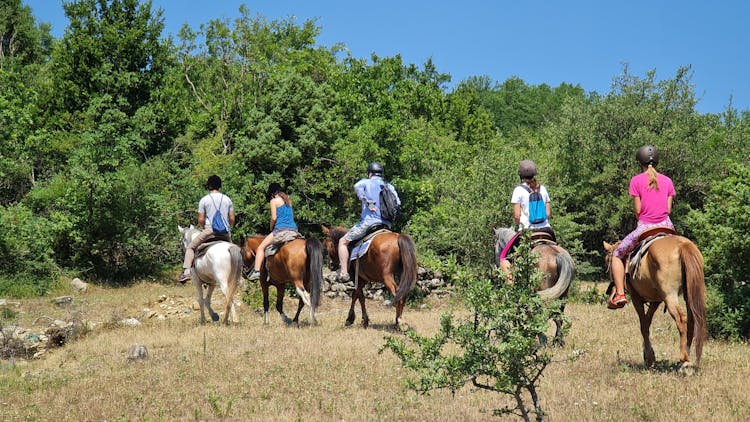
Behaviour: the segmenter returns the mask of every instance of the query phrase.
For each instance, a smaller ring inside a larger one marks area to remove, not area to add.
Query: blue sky
[[[740,0],[717,1],[693,0],[569,1],[515,0],[465,0],[461,1],[385,0],[362,2],[354,0],[251,0],[239,1],[217,0],[153,0],[154,7],[163,9],[166,35],[175,35],[184,23],[195,28],[213,18],[233,19],[239,15],[239,5],[244,3],[254,15],[259,14],[269,19],[294,17],[299,24],[313,18],[322,29],[318,41],[322,45],[345,44],[353,56],[368,59],[373,52],[382,57],[401,54],[405,62],[421,65],[431,57],[439,72],[451,74],[454,84],[471,76],[486,75],[498,83],[516,75],[529,84],[545,83],[554,87],[563,82],[579,84],[584,90],[607,94],[614,78],[621,75],[624,63],[631,74],[642,77],[651,69],[659,80],[672,78],[680,66],[692,65],[694,91],[699,101],[697,110],[702,113],[719,113],[725,110],[731,98],[734,109],[750,111],[750,31],[746,30],[750,17],[750,1]],[[51,23],[55,37],[61,37],[67,24],[60,0],[23,0],[33,11],[38,20]]]

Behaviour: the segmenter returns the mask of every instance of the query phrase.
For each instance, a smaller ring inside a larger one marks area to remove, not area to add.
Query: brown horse
[[[377,236],[373,238],[366,254],[358,259],[357,266],[354,261],[350,262],[350,273],[357,278],[356,288],[352,296],[351,306],[346,321],[347,326],[353,324],[355,317],[354,309],[356,301],[360,300],[363,327],[367,328],[369,324],[369,318],[367,314],[363,289],[368,282],[377,282],[382,281],[393,297],[393,302],[396,306],[396,329],[401,329],[401,317],[407,296],[415,284],[417,277],[417,265],[415,247],[411,237],[402,233],[388,232]],[[330,258],[330,268],[335,271],[339,267],[338,242],[348,231],[342,227],[335,227],[331,228],[323,227],[323,231],[326,237],[324,243]],[[399,283],[394,279],[398,274]]]
[[[570,254],[563,248],[553,242],[536,242],[532,248],[532,252],[538,254],[537,267],[542,274],[542,279],[536,293],[544,299],[562,299],[561,312],[565,310],[565,300],[576,271],[575,264]],[[509,228],[493,228],[494,234],[495,264],[499,266],[501,252],[517,232]],[[555,319],[556,331],[553,343],[562,346],[564,342],[562,331],[563,319]]]
[[[666,309],[675,321],[680,335],[680,354],[681,370],[692,365],[689,361],[689,349],[695,339],[695,365],[699,364],[702,353],[703,343],[706,337],[706,312],[703,258],[697,247],[687,238],[676,235],[669,235],[653,241],[641,260],[636,273],[629,278],[629,289],[633,304],[640,321],[640,328],[643,339],[643,355],[646,366],[651,367],[655,362],[655,356],[650,339],[650,326],[654,315],[660,303],[664,301]],[[611,278],[611,264],[612,254],[619,242],[613,245],[603,242],[607,253],[606,264]],[[686,301],[687,318],[680,308],[678,298],[681,291]],[[644,304],[648,304],[648,310],[644,310]]]
[[[323,263],[321,242],[313,237],[306,239],[295,239],[285,244],[273,255],[265,257],[265,265],[261,266],[260,283],[263,294],[264,316],[264,323],[268,324],[269,298],[269,286],[274,285],[277,291],[276,308],[282,320],[287,324],[296,323],[299,327],[299,316],[305,304],[310,307],[310,322],[316,325],[315,311],[319,304],[322,285],[322,267]],[[256,251],[265,236],[261,235],[254,235],[245,239],[243,243],[242,254],[245,266],[252,268],[254,264]],[[298,308],[293,320],[289,319],[283,311],[283,302],[285,287],[289,283],[293,284],[299,296]]]

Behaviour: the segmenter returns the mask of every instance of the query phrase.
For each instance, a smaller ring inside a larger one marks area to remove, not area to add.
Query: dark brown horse
[[[542,274],[541,283],[536,292],[541,298],[552,300],[558,299],[562,301],[561,309],[564,313],[567,295],[576,271],[575,264],[570,254],[563,248],[553,242],[536,242],[532,248],[532,252],[538,254],[537,267]],[[518,232],[509,228],[494,228],[494,244],[496,265],[500,266],[500,253]],[[556,331],[553,343],[561,346],[565,344],[562,334],[563,319],[555,319]]]
[[[643,338],[643,355],[646,366],[651,367],[655,362],[655,356],[650,339],[650,327],[653,317],[660,303],[664,302],[666,309],[675,321],[680,335],[680,354],[681,370],[692,365],[689,361],[689,349],[695,339],[695,365],[699,364],[702,353],[703,343],[706,337],[706,312],[703,258],[697,247],[686,237],[671,235],[656,239],[643,256],[636,273],[632,275],[629,284],[633,305],[639,317],[641,333]],[[606,263],[609,270],[613,252],[619,242],[613,245],[603,242],[607,253]],[[687,315],[679,308],[679,295],[681,291],[685,299]],[[647,303],[648,309],[643,309]]]
[[[299,316],[305,304],[310,307],[310,322],[316,325],[315,311],[319,304],[322,285],[322,267],[323,263],[321,242],[313,237],[306,239],[295,239],[285,244],[273,255],[266,257],[260,272],[260,283],[263,294],[264,316],[264,323],[268,324],[269,298],[269,286],[274,285],[277,291],[276,308],[285,324],[295,323],[299,326]],[[293,320],[289,319],[283,311],[283,302],[285,287],[289,283],[293,284],[299,296],[298,308]],[[265,236],[261,235],[254,235],[245,239],[243,243],[242,254],[245,266],[253,267],[257,248]]]
[[[358,281],[352,297],[351,305],[346,322],[347,326],[353,324],[355,317],[354,307],[357,300],[361,301],[362,323],[366,329],[369,324],[369,318],[367,314],[363,289],[368,282],[383,282],[385,286],[391,293],[396,309],[396,328],[401,330],[401,317],[407,296],[415,284],[417,276],[417,265],[415,247],[411,237],[402,233],[388,232],[374,237],[366,254],[358,259],[358,265],[350,262],[350,272]],[[330,268],[335,271],[339,266],[338,250],[337,246],[340,239],[346,234],[347,230],[342,227],[327,228],[323,226],[323,231],[326,237],[324,243],[331,259]],[[395,281],[398,275],[398,283]]]

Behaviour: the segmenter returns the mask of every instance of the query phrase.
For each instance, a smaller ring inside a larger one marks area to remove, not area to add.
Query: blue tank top
[[[286,204],[284,204],[276,209],[276,215],[277,219],[274,227],[274,231],[285,229],[290,229],[297,230],[297,226],[294,220],[293,210],[291,206]]]

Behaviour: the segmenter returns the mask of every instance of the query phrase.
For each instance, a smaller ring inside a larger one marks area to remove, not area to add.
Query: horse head
[[[183,227],[178,224],[178,230],[180,234],[181,238],[181,246],[183,251],[185,251],[194,237],[196,235],[200,232],[191,224],[191,225],[187,227]]]
[[[500,228],[493,228],[494,236],[494,248],[496,257],[500,256],[500,253],[506,245],[512,238],[516,233],[511,227],[507,228],[504,227]]]
[[[347,230],[342,227],[330,227],[322,226],[322,231],[325,236],[324,245],[329,255],[329,268],[331,271],[335,271],[339,268],[338,247],[339,240],[346,234]]]

